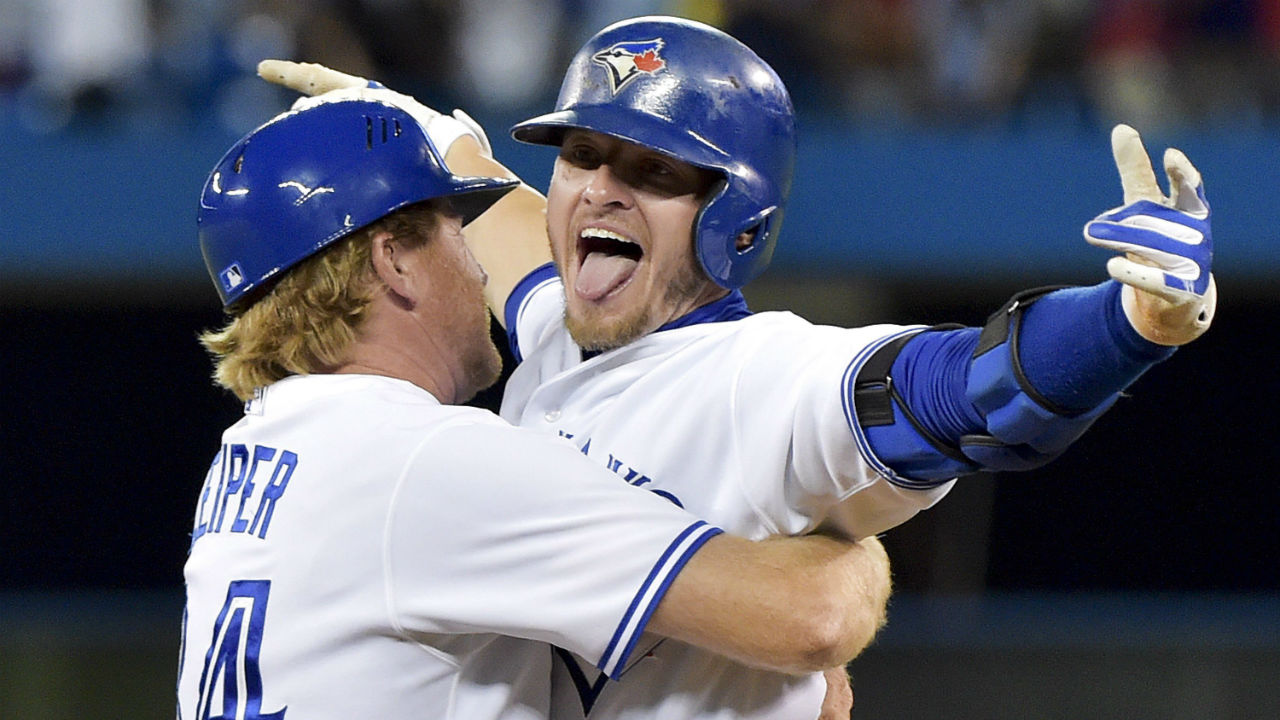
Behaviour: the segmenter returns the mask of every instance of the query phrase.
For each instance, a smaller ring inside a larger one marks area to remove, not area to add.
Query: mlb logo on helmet
[[[232,264],[221,273],[221,279],[224,289],[229,292],[236,288],[244,282],[244,276],[238,264]]]
[[[620,42],[592,55],[592,61],[608,69],[612,92],[615,94],[630,81],[643,74],[653,74],[663,69],[667,65],[659,54],[665,43],[661,38],[643,41]]]

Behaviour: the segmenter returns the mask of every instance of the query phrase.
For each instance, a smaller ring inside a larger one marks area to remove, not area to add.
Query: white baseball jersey
[[[443,405],[427,392],[403,380],[367,375],[320,375],[282,379],[246,405],[246,416],[226,431],[199,496],[186,575],[187,594],[178,687],[179,718],[408,718],[545,720],[548,716],[551,643],[591,659],[614,677],[626,663],[653,608],[689,556],[717,530],[652,494],[622,485],[567,444],[512,427],[484,410]]]
[[[851,382],[866,356],[887,340],[917,329],[887,325],[850,329],[814,325],[788,312],[749,313],[737,292],[629,345],[585,359],[563,325],[564,287],[546,265],[524,280],[508,302],[507,321],[521,362],[507,383],[501,415],[513,423],[570,438],[589,458],[613,471],[621,480],[665,496],[730,532],[752,538],[809,532],[826,519],[853,537],[864,537],[893,527],[942,498],[952,483],[924,490],[908,489],[888,480],[892,473],[859,447],[865,444],[851,418]],[[557,663],[554,715],[561,717],[589,708],[589,719],[743,718],[781,720],[817,717],[826,686],[820,674],[797,677],[751,669],[688,645],[646,636],[618,682],[609,682],[580,662]]]

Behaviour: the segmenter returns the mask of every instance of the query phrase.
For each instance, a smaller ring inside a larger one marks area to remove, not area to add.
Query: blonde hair
[[[223,328],[200,333],[198,340],[214,359],[213,381],[245,401],[252,397],[255,389],[292,375],[325,372],[343,363],[376,293],[382,286],[372,267],[371,239],[385,231],[411,247],[425,243],[434,232],[447,201],[438,198],[403,208],[344,238],[285,272],[269,291],[227,322]]]

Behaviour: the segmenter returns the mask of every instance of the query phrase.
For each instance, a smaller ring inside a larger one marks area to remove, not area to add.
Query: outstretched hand
[[[294,103],[293,108],[298,110],[322,102],[357,99],[383,102],[397,106],[414,116],[425,129],[433,144],[443,157],[454,142],[465,135],[476,139],[484,156],[492,157],[491,145],[481,126],[462,110],[456,109],[450,114],[443,114],[421,103],[410,96],[390,90],[379,82],[341,72],[319,64],[268,59],[260,62],[257,69],[259,76],[272,83],[292,89],[306,96]]]
[[[1136,130],[1123,124],[1112,129],[1112,151],[1121,179],[1125,204],[1096,217],[1084,229],[1085,240],[1094,245],[1126,254],[1109,259],[1106,269],[1113,278],[1125,284],[1122,300],[1127,318],[1140,335],[1161,345],[1183,345],[1198,337],[1209,328],[1216,308],[1216,288],[1211,270],[1213,252],[1209,210],[1200,174],[1181,151],[1169,147],[1163,158],[1170,189],[1168,197],[1160,189],[1150,159]]]

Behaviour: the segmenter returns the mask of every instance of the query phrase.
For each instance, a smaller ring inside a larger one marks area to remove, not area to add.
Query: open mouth
[[[636,243],[617,233],[599,228],[586,228],[578,237],[578,256],[581,260],[575,285],[576,293],[585,299],[594,301],[605,297],[625,285],[633,275],[643,254],[642,248]]]

